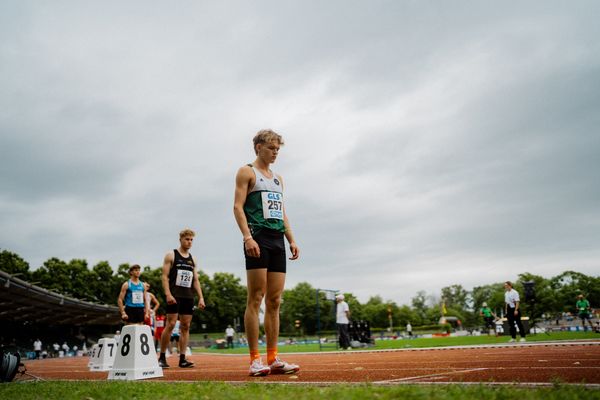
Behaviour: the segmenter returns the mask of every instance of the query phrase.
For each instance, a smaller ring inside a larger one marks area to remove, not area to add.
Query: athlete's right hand
[[[175,298],[171,295],[170,294],[166,296],[167,303],[170,304],[176,304],[177,302]]]
[[[260,256],[260,248],[258,244],[253,238],[247,240],[244,244],[246,252],[249,257],[259,258]]]
[[[128,316],[124,311],[121,315],[121,319],[125,321],[128,320]]]

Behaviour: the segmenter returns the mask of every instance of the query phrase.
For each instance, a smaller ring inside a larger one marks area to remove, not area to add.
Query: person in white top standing
[[[507,318],[511,337],[510,342],[516,342],[516,335],[515,322],[518,328],[521,337],[520,341],[524,343],[526,334],[521,321],[520,300],[519,294],[513,287],[512,282],[506,281],[504,285],[505,291],[505,314]]]
[[[36,359],[40,359],[40,355],[42,350],[42,343],[39,338],[33,343],[34,350],[36,355]]]
[[[345,349],[351,349],[350,344],[350,339],[348,330],[349,322],[350,312],[348,304],[344,300],[345,298],[343,294],[337,294],[336,297],[337,306],[336,309],[336,322],[338,330],[339,342],[340,348]]]
[[[227,343],[227,348],[234,348],[234,344],[233,341],[235,333],[235,331],[230,324],[225,330]]]

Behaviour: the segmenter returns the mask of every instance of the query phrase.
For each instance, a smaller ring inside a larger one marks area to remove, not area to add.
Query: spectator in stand
[[[65,357],[67,356],[70,349],[66,341],[65,341],[61,347],[64,352]]]
[[[235,333],[235,331],[232,327],[231,325],[228,325],[225,332],[226,333],[227,347],[228,348],[234,348],[234,344],[233,341]]]
[[[56,342],[54,342],[52,346],[53,348],[52,358],[53,357],[58,357],[59,355],[60,345]]]
[[[36,360],[42,358],[40,357],[42,349],[42,343],[38,337],[34,342],[33,345]]]

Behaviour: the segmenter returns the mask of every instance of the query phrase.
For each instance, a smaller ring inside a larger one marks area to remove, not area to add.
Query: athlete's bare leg
[[[245,330],[249,348],[250,351],[258,351],[259,321],[259,309],[266,291],[267,283],[267,268],[262,268],[258,269],[247,270],[247,303],[244,318]]]
[[[179,355],[185,355],[189,338],[189,331],[192,318],[192,315],[180,315],[179,319],[180,321],[180,328],[179,351]]]
[[[174,328],[177,320],[178,314],[167,314],[165,324],[165,328],[161,335],[160,345],[161,349],[161,353],[166,353],[168,347],[170,350],[170,345],[171,335]]]
[[[267,272],[267,287],[265,303],[266,307],[265,314],[265,319],[264,323],[267,340],[267,348],[277,348],[280,323],[280,311],[281,297],[284,287],[286,274],[281,272]]]

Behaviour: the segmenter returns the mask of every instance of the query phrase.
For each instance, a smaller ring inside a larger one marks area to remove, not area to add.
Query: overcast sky
[[[523,271],[550,277],[570,269],[597,276],[600,269],[600,38],[599,1],[494,2],[490,1],[211,1],[169,2],[133,1],[4,1],[0,2],[0,247],[20,254],[35,270],[49,257],[86,259],[91,267],[100,261],[160,266],[166,251],[178,246],[178,232],[187,226],[198,232],[192,251],[205,273],[230,272],[245,280],[241,236],[232,214],[235,171],[255,158],[251,140],[258,129],[273,128],[286,140],[273,169],[285,178],[287,212],[301,251],[300,260],[288,263],[288,288],[304,280],[314,286],[354,293],[363,302],[374,294],[405,305],[420,290],[436,295],[443,286],[459,283],[466,288],[515,278]]]

